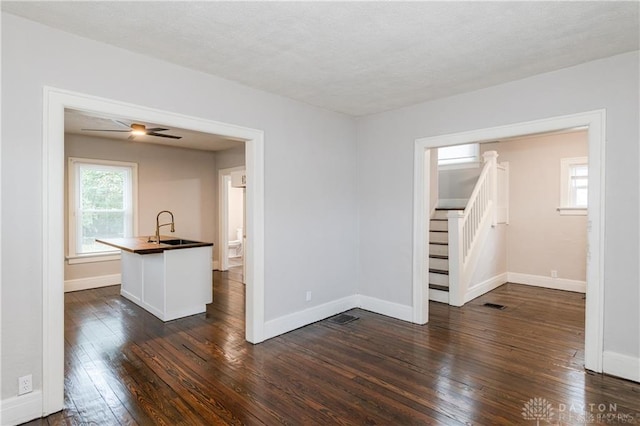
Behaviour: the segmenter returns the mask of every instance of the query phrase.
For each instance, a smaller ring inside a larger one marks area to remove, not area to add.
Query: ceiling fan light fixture
[[[139,124],[135,124],[135,123],[130,126],[132,130],[131,133],[136,136],[144,135],[148,134],[147,133],[145,125]]]

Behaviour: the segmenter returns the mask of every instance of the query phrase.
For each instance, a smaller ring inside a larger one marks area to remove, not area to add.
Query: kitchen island
[[[160,236],[160,243],[150,242],[148,237],[140,237],[105,239],[96,239],[96,241],[122,250],[121,259],[121,272],[122,276],[121,295],[135,303],[163,321],[168,321],[204,312],[207,304],[212,302],[212,243],[187,240],[174,237]]]

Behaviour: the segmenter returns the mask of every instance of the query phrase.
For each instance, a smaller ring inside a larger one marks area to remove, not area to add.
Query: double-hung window
[[[111,260],[118,257],[119,252],[111,247],[96,242],[95,238],[120,238],[133,236],[136,231],[137,164],[125,162],[76,158],[69,158],[68,170],[69,188],[68,202],[69,200],[68,253],[69,263],[79,263],[85,261]]]
[[[563,215],[586,215],[588,204],[588,157],[577,157],[575,158],[565,158],[561,159],[561,188],[560,192],[561,196],[559,212]]]

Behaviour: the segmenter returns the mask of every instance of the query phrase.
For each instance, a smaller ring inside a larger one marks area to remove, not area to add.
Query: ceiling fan
[[[143,135],[176,139],[181,139],[181,136],[177,136],[159,133],[170,129],[157,127],[155,128],[148,128],[143,124],[133,123],[129,125],[121,121],[117,120],[111,120],[116,123],[128,129],[127,130],[121,129],[80,129],[83,131],[115,132],[127,132],[131,133],[128,139],[133,139],[137,136],[141,136]]]

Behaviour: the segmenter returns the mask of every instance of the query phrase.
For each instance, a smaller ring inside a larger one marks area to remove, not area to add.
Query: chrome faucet
[[[158,213],[156,220],[156,222],[155,243],[158,244],[160,243],[160,227],[170,225],[170,232],[175,232],[174,220],[174,216],[172,212],[167,210],[163,210]],[[171,222],[160,224],[160,223],[159,219],[162,214],[163,213],[169,213],[171,217]]]

